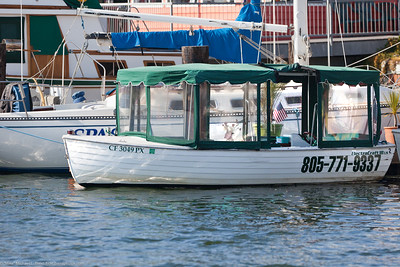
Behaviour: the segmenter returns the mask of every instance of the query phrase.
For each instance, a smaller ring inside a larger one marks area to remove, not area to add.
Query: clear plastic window
[[[209,141],[256,141],[257,109],[257,85],[248,83],[239,85],[232,85],[228,83],[217,85],[201,85],[200,90],[200,103],[200,107],[208,107],[208,110],[200,111],[200,140]]]
[[[368,119],[367,86],[350,86],[345,84],[341,85],[334,85],[325,83],[323,84],[322,107],[322,141],[337,141],[360,140],[368,140],[369,136]],[[374,98],[373,94],[370,95]]]
[[[179,85],[168,85],[150,86],[150,113],[151,111],[150,123],[151,127],[150,132],[151,135],[157,137],[164,137],[188,140],[193,140],[194,138],[194,90],[194,86],[183,83]]]
[[[139,132],[146,133],[147,115],[145,92],[145,88],[144,85],[136,86],[126,85],[128,86],[120,86],[118,95],[119,99],[119,133],[130,132]]]

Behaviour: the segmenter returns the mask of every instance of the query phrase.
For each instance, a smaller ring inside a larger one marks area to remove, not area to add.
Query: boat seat
[[[300,136],[302,135],[297,134],[291,134],[291,146],[294,147],[308,147],[311,145]]]

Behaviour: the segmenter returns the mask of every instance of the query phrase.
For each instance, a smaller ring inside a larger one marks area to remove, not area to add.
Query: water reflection
[[[210,189],[196,188],[139,188],[125,187],[76,190],[71,179],[59,177],[37,176],[0,176],[0,242],[5,245],[0,249],[0,257],[9,260],[27,259],[34,260],[57,258],[58,263],[71,264],[71,252],[77,260],[73,263],[84,265],[125,265],[148,266],[156,265],[224,266],[232,264],[238,266],[280,264],[303,266],[326,265],[330,266],[357,265],[397,265],[400,255],[398,246],[400,223],[400,182],[392,181],[377,183],[249,187],[219,188]]]

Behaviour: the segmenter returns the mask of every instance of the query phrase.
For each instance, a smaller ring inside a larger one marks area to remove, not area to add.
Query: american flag
[[[281,103],[281,101],[276,107],[274,111],[273,112],[273,117],[277,123],[278,123],[286,119],[287,118],[287,114]]]

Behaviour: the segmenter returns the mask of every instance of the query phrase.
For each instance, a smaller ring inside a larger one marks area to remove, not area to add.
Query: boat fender
[[[82,102],[86,100],[85,96],[84,98],[85,93],[84,91],[81,91],[77,92],[72,95],[73,101],[73,103],[78,103]]]
[[[112,89],[107,92],[106,93],[106,97],[109,97],[116,94],[116,88],[114,88]]]

